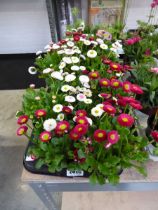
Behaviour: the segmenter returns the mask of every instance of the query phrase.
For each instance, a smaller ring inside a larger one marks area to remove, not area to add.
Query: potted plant
[[[137,85],[130,82],[125,79],[126,72],[131,70],[130,66],[121,63],[116,50],[114,50],[112,41],[107,38],[102,30],[96,34],[84,34],[83,27],[67,32],[65,39],[57,43],[50,43],[46,48],[46,53],[42,56],[38,55],[36,62],[36,66],[28,69],[30,73],[39,73],[41,77],[45,79],[46,83],[46,87],[38,90],[34,89],[34,85],[31,85],[26,91],[23,98],[23,109],[17,113],[19,127],[17,131],[18,136],[24,135],[28,138],[30,143],[25,156],[31,155],[34,159],[32,166],[36,172],[40,172],[41,168],[44,167],[48,174],[59,175],[72,176],[71,171],[79,171],[78,176],[89,176],[91,183],[95,183],[104,184],[107,180],[111,183],[118,183],[121,170],[133,167],[141,173],[146,175],[143,164],[148,158],[147,152],[143,149],[147,144],[147,140],[137,134],[138,128],[135,123],[136,117],[133,110],[142,108],[140,102],[135,99],[135,94],[142,94],[143,90]]]

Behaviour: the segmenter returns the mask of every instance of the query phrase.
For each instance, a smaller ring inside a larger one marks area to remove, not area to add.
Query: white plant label
[[[78,176],[83,176],[84,174],[85,173],[81,170],[75,170],[73,171],[67,170],[67,176],[75,176],[73,177]]]

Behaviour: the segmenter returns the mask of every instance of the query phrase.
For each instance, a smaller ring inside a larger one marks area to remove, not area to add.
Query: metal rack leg
[[[44,185],[46,184],[32,183],[30,185],[32,189],[33,189],[40,199],[44,204],[47,208],[49,210],[60,210],[56,202],[49,191],[48,190],[46,186]]]

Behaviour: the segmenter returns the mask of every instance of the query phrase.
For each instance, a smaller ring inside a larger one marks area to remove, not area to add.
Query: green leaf
[[[98,175],[97,178],[98,183],[101,185],[105,184],[106,179],[105,178],[104,176],[100,175]]]
[[[36,170],[37,169],[40,169],[44,164],[45,163],[43,159],[38,159],[35,165]]]
[[[24,113],[23,111],[17,111],[16,116],[17,117],[19,117],[25,114]]]
[[[95,172],[94,171],[90,177],[89,176],[90,183],[94,185],[97,184],[97,177]]]
[[[80,149],[76,152],[78,153],[78,156],[81,160],[81,158],[85,158],[85,153]]]
[[[39,145],[40,147],[43,151],[47,151],[48,150],[48,146],[47,143],[42,142],[41,141]]]
[[[107,177],[109,178],[108,179],[111,184],[115,185],[119,183],[119,179],[120,179],[119,175],[111,175]]]

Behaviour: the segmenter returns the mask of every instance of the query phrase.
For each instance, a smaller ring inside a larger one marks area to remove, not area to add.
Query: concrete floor
[[[46,210],[43,204],[29,186],[23,184],[20,179],[22,170],[22,163],[23,155],[27,142],[26,138],[20,138],[16,136],[16,131],[17,127],[16,123],[15,114],[18,109],[20,109],[22,98],[23,90],[13,90],[11,91],[0,91],[0,210]],[[82,193],[78,192],[74,193],[68,192],[70,193],[63,193],[62,210],[92,210],[98,208],[98,210],[158,210],[157,196],[158,198],[158,192],[100,192]]]

